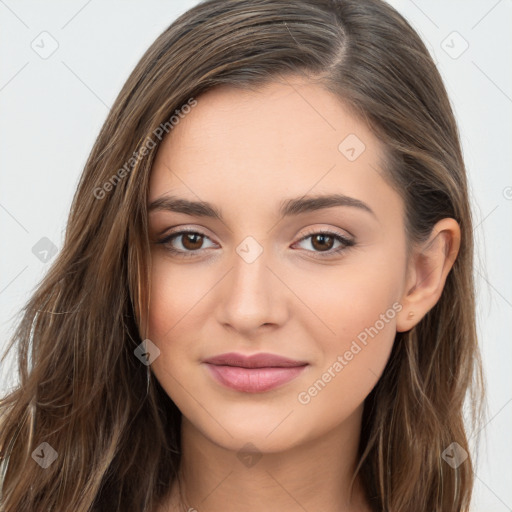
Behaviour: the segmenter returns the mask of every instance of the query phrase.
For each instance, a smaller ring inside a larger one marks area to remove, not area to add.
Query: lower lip
[[[243,392],[254,393],[267,391],[278,387],[288,382],[296,377],[304,370],[307,365],[292,367],[245,368],[232,366],[215,365],[207,363],[206,366],[208,367],[211,374],[218,382],[232,389]]]

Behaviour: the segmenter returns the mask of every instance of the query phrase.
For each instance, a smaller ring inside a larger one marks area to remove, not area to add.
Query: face
[[[190,425],[216,444],[235,450],[250,441],[262,451],[284,450],[316,438],[341,426],[361,410],[365,399],[378,380],[389,357],[396,331],[396,315],[406,276],[406,247],[402,200],[381,175],[382,144],[364,125],[350,114],[338,98],[314,83],[293,78],[248,91],[223,86],[197,97],[197,105],[184,115],[160,146],[150,179],[149,200],[149,227],[152,244],[152,267],[149,317],[140,319],[147,329],[143,336],[159,347],[160,354],[151,365],[153,373]],[[267,353],[298,361],[303,366],[272,368],[276,361],[259,364],[267,369],[241,369],[203,362],[226,352],[246,355]],[[187,201],[209,203],[210,209],[187,206]]]

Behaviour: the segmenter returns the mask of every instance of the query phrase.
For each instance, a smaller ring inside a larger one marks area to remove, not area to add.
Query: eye
[[[182,230],[178,232],[172,233],[156,243],[163,245],[172,254],[182,257],[187,257],[194,256],[204,249],[203,245],[205,240],[210,240],[208,236],[198,231],[190,230]],[[311,239],[309,243],[313,250],[308,250],[308,252],[318,253],[318,257],[328,257],[341,252],[351,246],[355,245],[355,241],[345,236],[338,233],[327,231],[312,231],[297,242],[297,244],[304,243],[306,240]],[[179,241],[180,248],[174,245],[174,241]],[[333,247],[336,242],[340,245],[333,250]]]
[[[188,257],[189,256],[194,256],[196,252],[203,248],[202,246],[205,239],[209,239],[206,235],[200,232],[191,230],[183,230],[173,233],[156,243],[163,244],[168,251],[178,256]],[[181,247],[177,248],[173,245],[174,239],[178,240]]]
[[[309,244],[314,250],[309,252],[319,253],[319,257],[327,257],[341,252],[354,245],[355,245],[355,241],[347,237],[338,233],[326,231],[313,231],[301,239],[298,243],[301,243],[310,239]],[[333,247],[336,242],[340,244],[337,248],[333,249]]]

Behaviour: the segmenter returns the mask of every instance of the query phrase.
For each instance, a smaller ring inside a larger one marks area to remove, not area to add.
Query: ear
[[[461,235],[459,226],[456,220],[452,218],[444,218],[435,225],[428,240],[415,248],[408,264],[407,276],[403,294],[401,298],[402,310],[397,314],[396,332],[403,332],[412,329],[421,319],[438,301],[442,293],[447,276],[453,265],[459,252]]]

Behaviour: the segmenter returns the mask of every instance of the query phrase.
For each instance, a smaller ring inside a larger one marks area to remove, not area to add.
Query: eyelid
[[[320,234],[322,233],[335,235],[340,237],[347,241],[352,241],[355,237],[347,231],[350,236],[348,236],[342,233],[335,228],[311,228],[301,237],[300,241],[314,234]]]

